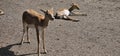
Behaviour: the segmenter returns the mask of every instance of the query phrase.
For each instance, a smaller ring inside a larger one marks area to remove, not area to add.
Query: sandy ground
[[[42,56],[120,56],[120,14],[120,0],[0,0],[0,9],[3,9],[6,15],[0,16],[0,56],[37,56],[36,51],[37,53],[37,45],[35,29],[30,29],[29,32],[29,36],[31,40],[31,42],[30,44],[24,43],[22,46],[16,44],[20,42],[22,35],[22,13],[27,9],[33,9],[41,13],[40,10],[41,9],[49,9],[52,7],[54,8],[54,12],[55,11],[60,8],[69,8],[71,3],[74,2],[79,4],[80,8],[80,10],[74,10],[74,11],[87,14],[87,16],[71,16],[75,19],[81,20],[78,22],[74,22],[62,20],[59,20],[55,19],[55,20],[50,22],[48,27],[46,28],[45,35],[46,48],[48,52],[47,54],[42,54]],[[41,47],[41,52],[43,51]]]

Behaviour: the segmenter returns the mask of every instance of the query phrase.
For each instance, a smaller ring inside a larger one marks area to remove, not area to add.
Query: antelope
[[[24,10],[22,18],[23,26],[23,32],[22,39],[20,43],[22,45],[24,40],[24,36],[23,38],[25,32],[27,31],[27,40],[29,44],[30,42],[30,40],[28,36],[28,29],[29,29],[31,25],[36,29],[37,40],[38,44],[37,48],[38,48],[37,50],[38,56],[40,56],[39,52],[40,54],[40,52],[39,48],[40,49],[40,43],[39,30],[41,30],[42,36],[41,35],[42,39],[43,47],[43,52],[44,50],[43,54],[46,54],[47,52],[45,48],[44,35],[44,30],[48,25],[49,20],[54,20],[55,19],[53,13],[53,9],[47,10],[46,11],[41,9],[41,11],[46,15],[43,15],[39,13],[32,9],[29,9],[25,11]]]
[[[4,15],[4,11],[2,10],[0,10],[0,15]]]
[[[73,20],[75,19],[71,19],[69,16],[74,14],[72,11],[75,9],[80,10],[78,4],[72,3],[71,7],[68,9],[59,9],[56,13],[55,18],[58,19],[64,19],[69,20]]]

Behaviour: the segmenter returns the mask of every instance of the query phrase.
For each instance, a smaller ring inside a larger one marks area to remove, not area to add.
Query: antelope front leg
[[[27,43],[29,43],[30,45],[30,41],[28,33],[29,27],[27,27]]]
[[[43,45],[43,54],[46,54],[47,52],[46,48],[45,50],[45,46],[44,35],[44,29],[42,29],[42,39],[43,43],[42,41]]]
[[[24,39],[25,29],[23,29],[23,33],[22,38],[20,44],[21,46],[23,43]]]
[[[27,27],[26,26],[24,22],[23,23],[23,33],[21,41],[20,45],[21,44],[22,46],[24,39],[24,35]]]
[[[40,51],[40,43],[39,32],[38,26],[34,26],[36,27],[36,32],[38,45],[38,49],[37,50],[38,56],[41,56]]]

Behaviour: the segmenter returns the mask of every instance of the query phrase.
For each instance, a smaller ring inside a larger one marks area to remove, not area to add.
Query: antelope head
[[[51,10],[45,10],[47,11],[40,9],[40,10],[45,13],[45,17],[49,18],[50,20],[54,20],[55,19],[54,14],[53,8],[49,9]]]
[[[79,10],[80,10],[79,6],[77,5],[79,4],[73,3],[71,4],[72,8]]]

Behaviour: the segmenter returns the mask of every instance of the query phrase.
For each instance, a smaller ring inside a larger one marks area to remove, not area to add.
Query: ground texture
[[[69,8],[71,3],[74,2],[79,4],[80,8],[80,10],[74,10],[74,12],[86,13],[88,15],[86,16],[72,16],[72,18],[80,20],[79,22],[74,22],[62,20],[55,19],[55,20],[50,22],[48,27],[46,28],[45,35],[45,42],[46,48],[48,52],[47,54],[42,54],[42,56],[120,56],[120,14],[120,0],[0,0],[0,9],[4,10],[5,14],[5,15],[0,16],[0,56],[37,56],[36,51],[37,53],[37,42],[35,29],[30,29],[29,32],[29,36],[31,40],[31,42],[30,44],[24,43],[22,46],[16,44],[19,43],[22,37],[22,28],[23,30],[22,23],[22,12],[28,9],[33,9],[41,13],[40,10],[41,9],[49,9],[52,7],[54,8],[54,12],[55,11],[60,8]],[[43,51],[41,47],[41,52]]]

